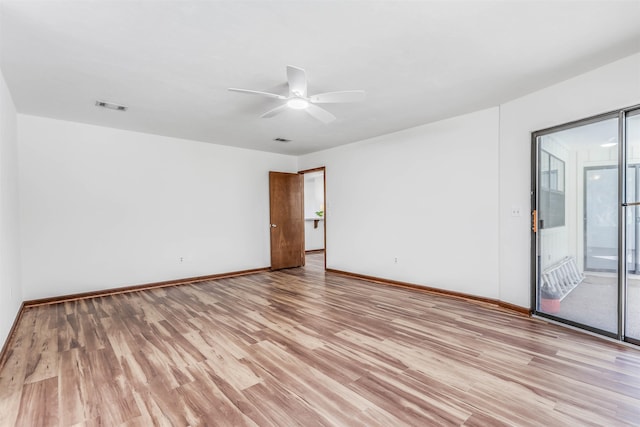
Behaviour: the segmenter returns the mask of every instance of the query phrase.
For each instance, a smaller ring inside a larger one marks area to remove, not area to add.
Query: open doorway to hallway
[[[301,171],[304,175],[304,206],[305,228],[305,251],[307,254],[324,253],[325,249],[325,222],[326,218],[325,205],[325,172],[324,168],[319,168],[306,171]]]

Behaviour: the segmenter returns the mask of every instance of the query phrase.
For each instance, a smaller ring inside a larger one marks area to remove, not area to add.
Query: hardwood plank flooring
[[[308,254],[307,267],[27,308],[9,345],[8,359],[0,372],[0,426],[152,426],[391,426],[465,425],[470,426],[609,426],[640,425],[640,350],[521,316],[490,305],[361,281],[322,271],[323,254]]]

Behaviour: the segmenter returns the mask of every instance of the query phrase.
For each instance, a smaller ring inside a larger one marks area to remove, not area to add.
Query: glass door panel
[[[640,159],[640,109],[627,113],[626,120],[627,162],[630,166],[628,170],[635,169],[633,187],[629,183],[629,174],[625,201],[632,206],[626,206],[626,213],[627,231],[626,235],[627,257],[633,259],[633,268],[629,268],[626,278],[626,296],[625,335],[626,339],[640,344],[640,272],[638,256],[636,248],[640,247],[640,206],[636,204],[640,199],[640,184],[638,180]]]
[[[616,272],[618,260],[618,231],[617,227],[618,205],[618,167],[606,166],[608,167],[597,167],[585,168],[584,188],[585,206],[584,222],[585,226],[585,270],[597,272]]]
[[[618,249],[618,235],[617,222],[610,219],[618,216],[617,206],[618,193],[611,190],[617,188],[618,174],[617,168],[606,166],[604,167],[586,167],[584,183],[585,205],[585,270],[596,272],[613,272],[617,271]],[[627,213],[627,269],[634,272],[639,271],[637,248],[638,234],[640,230],[636,225],[636,219],[639,219],[632,208]],[[627,194],[636,194],[640,187],[637,183],[639,165],[632,165],[627,168]]]
[[[537,187],[538,231],[537,262],[538,280],[536,292],[537,302],[537,311],[569,323],[613,336],[618,332],[618,215],[619,210],[618,185],[618,118],[612,117],[537,136]]]

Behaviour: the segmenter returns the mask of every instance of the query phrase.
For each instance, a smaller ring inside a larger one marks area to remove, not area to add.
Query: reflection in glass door
[[[614,337],[618,335],[618,219],[619,215],[618,180],[618,118],[616,113],[579,125],[535,134],[537,153],[537,228],[536,267],[537,271],[536,312],[573,325]]]

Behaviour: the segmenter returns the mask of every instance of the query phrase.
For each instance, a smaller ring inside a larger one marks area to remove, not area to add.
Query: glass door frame
[[[627,284],[626,229],[626,210],[628,206],[626,201],[627,159],[626,121],[627,113],[640,109],[640,104],[630,107],[616,110],[533,132],[531,136],[531,211],[532,215],[531,232],[531,292],[530,297],[531,305],[530,310],[533,315],[545,318],[609,337],[639,345],[640,341],[625,336]],[[618,294],[617,333],[613,333],[546,313],[539,310],[538,291],[538,285],[541,276],[540,259],[539,222],[537,213],[539,208],[538,175],[540,147],[538,140],[542,136],[614,118],[618,119],[618,243],[618,261],[617,276]]]

